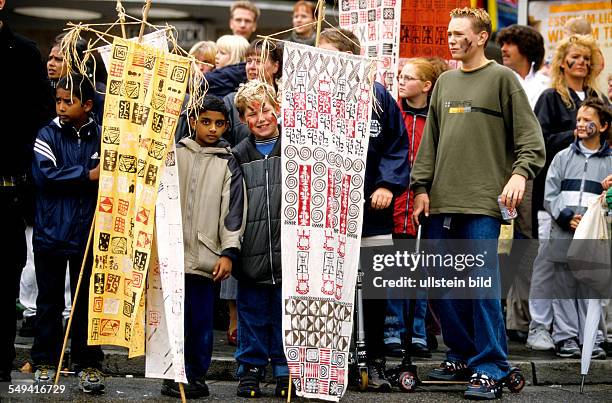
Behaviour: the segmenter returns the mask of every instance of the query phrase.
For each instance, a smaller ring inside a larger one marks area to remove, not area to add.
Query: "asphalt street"
[[[97,396],[87,396],[78,390],[78,379],[73,376],[60,378],[60,385],[64,386],[63,393],[34,393],[32,375],[13,371],[13,393],[9,393],[7,383],[2,384],[0,392],[0,402],[49,402],[53,401],[104,402],[130,401],[135,402],[146,401],[175,402],[181,400],[162,396],[160,392],[161,380],[136,377],[109,377],[106,382],[107,393]],[[527,386],[520,394],[512,394],[505,391],[500,402],[602,402],[611,402],[612,385],[598,384],[600,385],[587,385],[584,393],[580,394],[578,385]],[[415,393],[408,394],[397,391],[389,394],[365,393],[349,390],[341,402],[378,402],[382,403],[401,402],[436,402],[466,402],[462,397],[463,387],[438,387],[419,388]],[[244,402],[254,400],[235,397],[237,382],[209,381],[211,396],[198,401]],[[260,402],[282,402],[282,399],[274,397],[274,384],[263,385],[263,397],[253,401]],[[307,399],[293,398],[294,402],[307,402]],[[55,390],[60,392],[60,387]]]

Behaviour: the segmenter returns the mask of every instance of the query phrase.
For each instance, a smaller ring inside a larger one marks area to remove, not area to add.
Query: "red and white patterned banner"
[[[375,62],[359,56],[327,51],[287,42],[284,53],[284,90],[282,96],[282,172],[283,178],[282,225],[283,303],[283,334],[284,348],[295,389],[299,396],[335,401],[341,398],[347,387],[349,346],[351,337],[354,296],[358,264],[364,201],[363,192],[366,156],[368,147]]]
[[[341,0],[339,8],[339,21],[341,27],[352,31],[360,39],[361,49],[361,54],[378,60],[376,80],[385,86],[396,99],[398,95],[398,86],[397,77],[398,73],[399,45],[401,16],[402,0]]]

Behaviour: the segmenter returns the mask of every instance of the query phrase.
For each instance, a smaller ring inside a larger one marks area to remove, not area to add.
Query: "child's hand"
[[[575,231],[583,215],[577,214],[576,215],[575,214],[570,222],[570,227],[572,231]]]
[[[608,190],[612,185],[612,174],[608,176],[603,180],[602,180],[601,184],[604,189],[604,190]]]
[[[376,210],[381,210],[386,208],[390,205],[393,198],[393,193],[389,190],[385,188],[379,187],[381,188],[377,188],[371,196],[371,207]]]
[[[214,281],[221,281],[226,279],[230,276],[232,269],[232,263],[231,259],[225,256],[221,256],[217,261],[212,273],[214,277],[213,278]]]
[[[89,178],[91,181],[95,181],[99,179],[100,167],[99,163],[95,168],[89,171]]]

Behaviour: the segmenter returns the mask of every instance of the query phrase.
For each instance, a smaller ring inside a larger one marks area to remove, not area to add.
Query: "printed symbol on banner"
[[[144,225],[148,225],[148,222],[150,214],[150,210],[143,208],[141,208],[138,212],[136,216],[136,221],[139,222],[143,223]]]
[[[122,100],[120,101],[119,102],[119,118],[122,119],[129,120],[130,118],[130,101]]]
[[[113,198],[104,196],[99,197],[99,211],[105,213],[112,213],[113,207]]]
[[[135,251],[134,256],[134,269],[140,271],[145,271],[147,267],[147,265],[148,253],[145,252]],[[135,283],[135,279],[136,278],[132,277],[133,282],[131,286],[138,287]]]
[[[168,185],[167,187],[168,199],[173,200],[177,200],[179,197],[179,187],[176,185]]]
[[[179,66],[175,66],[172,71],[171,78],[171,80],[176,81],[182,83],[186,80],[187,76],[187,69],[184,67]]]
[[[120,144],[120,131],[118,127],[104,127],[102,141],[107,144]]]
[[[306,112],[306,127],[316,129],[318,126],[318,113],[315,111],[309,110],[307,111]]]
[[[98,318],[93,318],[91,324],[91,339],[94,340],[98,340],[99,338],[99,323],[100,319]]]
[[[102,294],[104,293],[105,275],[104,273],[95,273],[94,276],[94,293],[97,294]]]
[[[128,52],[128,48],[127,46],[119,45],[115,45],[113,49],[113,58],[118,60],[125,61],[127,57]]]
[[[127,238],[125,237],[113,237],[111,240],[111,252],[117,254],[127,254]]]
[[[130,302],[124,301],[123,306],[123,314],[128,317],[131,317],[132,315],[134,306]]]
[[[114,231],[117,232],[124,233],[125,229],[125,219],[121,217],[117,217],[115,218]]]
[[[124,176],[119,176],[117,180],[117,187],[119,192],[124,193],[128,193],[129,189],[129,185],[128,178]]]
[[[129,210],[129,201],[121,199],[119,199],[117,209],[118,214],[125,216],[126,216]]]
[[[105,269],[107,262],[107,257],[106,255],[102,256],[101,255],[97,255],[95,258],[95,270],[101,270],[99,271],[105,270]]]
[[[100,334],[103,336],[115,336],[117,333],[119,329],[120,325],[120,321],[118,320],[105,319],[101,319],[101,325]]]
[[[154,132],[159,133],[161,132],[164,124],[164,116],[155,112],[153,114],[153,118],[151,122],[151,128]]]
[[[117,95],[117,96],[121,95],[122,91],[122,82],[118,80],[111,80],[108,89],[109,94],[112,95]]]
[[[149,313],[149,317],[148,324],[152,326],[157,327],[160,323],[161,314],[157,311],[150,311]]]
[[[145,173],[145,171],[146,161],[142,159],[139,159],[137,163],[137,176],[140,177],[144,177]]]
[[[178,117],[180,113],[182,106],[182,99],[181,99],[174,97],[169,97],[166,104],[165,112]]]
[[[151,235],[143,231],[139,231],[138,237],[137,240],[137,247],[143,248],[147,248],[150,246],[151,242]]]
[[[158,167],[154,165],[149,164],[147,168],[146,176],[145,181],[146,184],[151,186],[155,184],[157,177]]]
[[[165,166],[172,166],[176,165],[176,160],[175,155],[176,155],[174,151],[169,151],[167,154],[165,164]]]
[[[109,266],[108,264],[109,269],[114,270],[118,270],[119,268],[119,263],[117,257],[116,257],[112,255],[110,256],[109,257]]]
[[[135,288],[140,288],[142,285],[143,274],[137,272],[133,272],[132,275],[132,287]]]
[[[124,90],[125,96],[129,98],[134,99],[138,98],[140,90],[140,83],[133,81],[127,81],[124,85]]]
[[[130,222],[129,237],[132,238],[133,238],[133,233],[134,223],[133,218],[130,218]]]
[[[117,116],[116,112],[118,109],[118,100],[107,97],[105,102],[107,103],[108,107],[104,107],[104,117],[109,119],[113,119],[117,118]]]
[[[119,155],[119,171],[130,173],[135,173],[137,172],[136,167],[136,157],[132,155]]]
[[[93,306],[92,308],[93,312],[102,312],[103,300],[103,298],[101,297],[94,297],[93,300]]]
[[[103,170],[111,172],[115,170],[117,161],[117,151],[111,150],[105,150],[103,158]]]
[[[148,118],[148,116],[150,109],[149,107],[135,103],[134,105],[131,122],[133,123],[141,126],[145,124]]]
[[[101,232],[100,235],[99,240],[99,244],[98,249],[101,251],[108,251],[110,239],[110,234]]]
[[[98,214],[97,217],[97,224],[100,230],[105,231],[111,231],[112,229],[113,223],[113,219],[112,215],[104,214]]]
[[[154,93],[152,98],[151,105],[153,109],[163,112],[165,108],[166,99],[166,95],[164,94],[158,93]],[[163,79],[159,82],[163,83]]]
[[[124,295],[125,297],[129,297],[131,295],[132,291],[132,280],[126,277],[125,279],[124,277],[124,288],[123,286]],[[131,268],[130,271],[131,273]]]
[[[144,66],[146,69],[151,70],[155,65],[156,56],[152,54],[147,54],[145,59]]]
[[[105,291],[108,292],[115,294],[117,292],[121,278],[121,276],[112,274],[108,274],[107,277],[105,287]]]
[[[108,314],[115,315],[118,313],[119,309],[119,301],[118,299],[110,298],[105,298],[103,306],[103,310],[104,314]]]
[[[162,134],[162,138],[166,139],[167,140],[174,137],[174,132],[176,127],[176,123],[177,119],[172,117],[167,116],[165,117],[166,123],[163,129]]]
[[[104,192],[110,192],[112,189],[114,181],[114,177],[106,175],[101,175],[99,183],[100,190]]]
[[[139,146],[145,150],[148,150],[149,146],[150,148],[151,139],[149,138],[142,138],[140,141],[140,142]]]
[[[129,323],[125,323],[125,326],[124,339],[129,342],[131,339],[131,324]]]
[[[109,72],[110,75],[114,77],[122,77],[124,68],[124,64],[121,62],[111,61]]]
[[[134,53],[132,61],[132,65],[140,67],[144,66],[145,55],[144,51],[140,50],[136,50]]]
[[[153,189],[147,188],[146,187],[143,191],[142,196],[142,204],[146,205],[150,205],[153,204],[154,198],[156,193]]]
[[[154,140],[153,139],[151,146],[149,150],[148,155],[158,160],[162,160],[164,158],[166,149],[166,145],[164,143]]]
[[[169,64],[165,61],[161,59],[158,65],[157,74],[162,77],[166,77],[167,76],[168,68]]]

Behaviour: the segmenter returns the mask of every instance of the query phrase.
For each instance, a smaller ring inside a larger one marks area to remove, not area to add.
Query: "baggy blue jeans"
[[[262,379],[265,373],[265,368],[269,362],[272,364],[274,378],[289,375],[286,358],[284,352],[282,338],[282,287],[278,285],[266,285],[250,284],[239,280],[237,290],[238,338],[238,345],[235,356],[238,363],[237,376],[239,377],[250,368],[257,368]]]
[[[407,300],[389,299],[387,302],[387,316],[385,322],[385,344],[397,343],[401,345],[403,335],[406,330],[407,325],[404,321],[404,310],[409,308],[411,301]],[[427,308],[427,299],[415,299],[415,311],[411,343],[415,343],[427,345],[425,320]]]
[[[444,343],[448,347],[447,360],[465,362],[472,370],[486,375],[498,381],[509,373],[508,353],[505,328],[500,300],[496,299],[438,299],[433,301],[440,318]],[[455,214],[438,214],[430,216],[427,222],[428,239],[473,239],[494,240],[499,237],[501,221],[493,217],[478,215]],[[489,271],[494,283],[499,284],[499,264]],[[444,228],[444,219],[451,216],[450,229]]]

